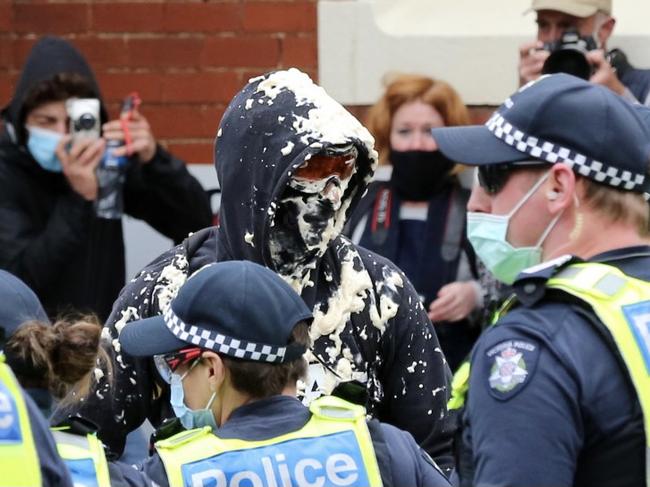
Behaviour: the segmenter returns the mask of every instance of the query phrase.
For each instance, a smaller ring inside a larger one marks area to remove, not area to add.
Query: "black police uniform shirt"
[[[384,486],[434,487],[448,487],[452,485],[426,454],[415,442],[410,434],[386,424],[376,422],[370,430]],[[250,441],[259,441],[274,438],[302,428],[310,418],[310,411],[296,399],[288,396],[272,396],[237,408],[226,423],[218,429],[218,437],[230,439],[234,438]],[[137,467],[141,480],[133,472],[124,472],[133,486],[154,484],[163,487],[169,486],[163,463],[158,454],[155,454]],[[319,481],[315,478],[314,485]]]
[[[122,291],[107,322],[105,332],[113,344],[109,349],[114,358],[112,391],[105,375],[100,381],[96,392],[82,404],[80,413],[98,424],[101,438],[115,452],[121,452],[126,434],[149,418],[154,426],[173,414],[169,406],[169,387],[160,383],[149,358],[139,359],[121,353],[118,340],[119,332],[126,322],[160,314],[189,276],[208,263],[230,260],[247,260],[275,269],[269,258],[269,236],[280,196],[284,194],[293,169],[304,163],[305,157],[332,145],[325,137],[315,134],[296,133],[293,119],[327,119],[329,114],[319,100],[301,98],[290,89],[280,90],[272,101],[257,91],[258,82],[253,82],[234,98],[223,118],[216,144],[217,171],[222,190],[219,227],[197,232],[182,244],[163,254],[144,269]],[[318,390],[327,394],[340,382],[357,380],[368,397],[367,408],[371,416],[409,432],[443,469],[453,466],[451,444],[455,423],[446,412],[450,377],[436,334],[414,288],[404,274],[388,260],[353,244],[343,236],[337,234],[326,248],[300,295],[316,316],[311,328],[315,333],[325,321],[337,324],[335,329],[316,337],[311,348],[310,378],[301,392],[309,398]],[[350,135],[350,140],[359,152],[355,172],[341,201],[348,215],[356,205],[372,177],[373,165],[367,142]],[[342,126],[352,126],[357,123],[347,112],[340,120]],[[68,412],[55,412],[57,418]]]
[[[492,486],[642,486],[645,481],[645,442],[642,410],[628,374],[616,357],[606,335],[601,335],[585,316],[589,314],[582,306],[543,298],[543,284],[556,270],[551,266],[534,275],[542,281],[527,278],[514,283],[524,303],[510,311],[498,324],[485,331],[473,351],[470,384],[463,424],[460,472],[463,485]],[[641,246],[607,252],[590,259],[615,266],[628,275],[650,281],[650,247]],[[471,476],[472,461],[474,470],[473,480]]]

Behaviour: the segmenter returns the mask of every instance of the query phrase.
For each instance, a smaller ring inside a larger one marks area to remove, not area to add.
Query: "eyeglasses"
[[[354,173],[356,160],[358,156],[358,151],[354,145],[349,144],[344,146],[333,146],[328,148],[321,153],[315,154],[296,170],[294,174],[294,178],[310,181],[315,181],[325,179],[335,175],[342,179],[347,179]]]
[[[507,182],[510,175],[514,170],[522,168],[548,167],[548,163],[538,160],[529,160],[527,161],[519,161],[511,163],[484,165],[478,166],[478,181],[480,186],[489,194],[494,195],[500,192]]]
[[[166,383],[170,384],[172,374],[182,365],[194,361],[193,367],[197,362],[203,352],[203,349],[196,347],[191,347],[174,352],[161,355],[155,355],[153,358],[156,368],[160,376]]]

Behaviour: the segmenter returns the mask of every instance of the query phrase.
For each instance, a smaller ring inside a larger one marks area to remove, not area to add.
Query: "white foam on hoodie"
[[[176,254],[171,263],[163,268],[156,282],[157,283],[153,291],[154,296],[157,296],[159,309],[164,312],[167,308],[171,300],[175,298],[180,288],[187,279],[187,275],[185,271],[188,266],[188,262],[186,256],[182,254]]]
[[[263,92],[270,100],[274,100],[280,92],[288,90],[294,93],[298,106],[310,104],[315,106],[308,111],[307,117],[294,115],[293,127],[297,134],[303,134],[300,141],[307,145],[311,144],[309,139],[320,141],[316,143],[346,144],[353,138],[359,139],[366,147],[374,166],[377,160],[377,153],[374,149],[374,139],[365,127],[341,105],[328,95],[323,88],[313,83],[309,76],[295,68],[287,70],[274,72],[259,83],[256,92]],[[258,77],[250,81],[257,81]]]

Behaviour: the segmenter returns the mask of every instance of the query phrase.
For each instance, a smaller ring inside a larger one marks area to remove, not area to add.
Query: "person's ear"
[[[565,209],[574,203],[574,197],[576,186],[576,179],[575,174],[571,168],[562,163],[556,163],[551,167],[546,185],[545,195],[549,212],[555,214]]]
[[[211,390],[215,390],[222,384],[225,379],[226,373],[226,367],[221,357],[217,353],[210,351],[206,351],[201,355],[206,364]]]
[[[601,26],[597,34],[599,38],[600,44],[602,46],[606,46],[607,41],[611,36],[613,32],[615,26],[616,20],[610,16]]]

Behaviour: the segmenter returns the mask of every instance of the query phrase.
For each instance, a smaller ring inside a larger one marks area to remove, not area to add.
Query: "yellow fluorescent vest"
[[[88,434],[84,436],[66,432],[64,428],[53,428],[52,433],[56,442],[58,452],[68,467],[74,484],[86,486],[110,487],[110,476],[103,446],[99,439],[93,434]]]
[[[626,275],[613,266],[597,263],[578,263],[564,268],[548,281],[546,287],[563,291],[590,305],[596,315],[610,333],[622,358],[633,384],[643,412],[646,444],[646,486],[650,487],[650,283]],[[469,363],[465,362],[459,369],[452,383],[452,397],[448,404],[448,409],[456,409],[463,406],[468,387],[470,371]],[[498,315],[497,320],[512,306],[513,300],[507,300]]]
[[[304,427],[297,431],[266,440],[252,441],[219,438],[207,427],[183,432],[156,443],[156,448],[163,462],[170,486],[174,487],[200,485],[209,480],[226,486],[243,484],[270,487],[276,487],[284,485],[313,486],[345,485],[359,487],[381,487],[382,482],[372,442],[365,418],[365,409],[334,397],[326,396],[318,399],[310,404],[311,418]]]
[[[20,387],[9,367],[4,362],[4,355],[0,352],[0,486],[23,487],[41,486],[41,472],[39,459],[33,437],[27,409]]]

